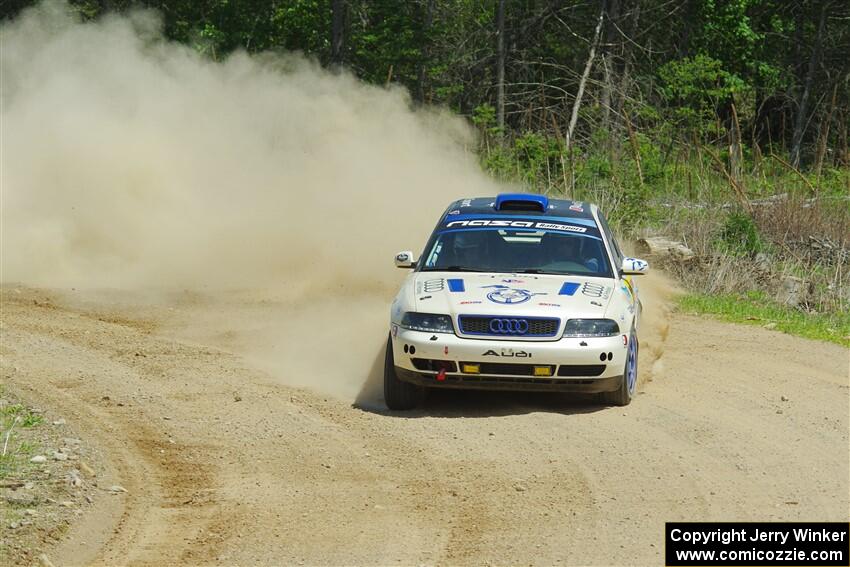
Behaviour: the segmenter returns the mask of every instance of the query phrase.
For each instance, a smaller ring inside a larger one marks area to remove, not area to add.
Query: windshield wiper
[[[544,273],[542,269],[517,269],[513,270],[509,270],[504,273],[518,273],[533,274],[537,274]]]

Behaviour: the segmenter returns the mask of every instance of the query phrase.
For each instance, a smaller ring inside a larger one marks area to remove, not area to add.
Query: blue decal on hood
[[[490,286],[482,286],[486,288],[495,288],[495,290],[488,293],[487,298],[492,302],[504,304],[515,304],[522,303],[529,300],[532,296],[539,295],[546,295],[546,293],[533,293],[528,290],[513,288],[503,285],[494,285]]]
[[[559,295],[566,295],[571,296],[577,291],[580,286],[580,283],[570,282],[565,282],[562,286],[559,292]]]
[[[446,279],[450,292],[465,292],[465,287],[463,279]]]

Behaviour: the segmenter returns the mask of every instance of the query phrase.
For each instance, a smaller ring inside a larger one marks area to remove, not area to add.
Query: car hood
[[[411,282],[416,312],[431,313],[493,315],[532,316],[550,316],[562,318],[604,318],[617,282],[611,278],[525,274],[446,272],[418,272]]]

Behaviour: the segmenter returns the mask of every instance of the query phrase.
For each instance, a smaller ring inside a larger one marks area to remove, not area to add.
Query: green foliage
[[[515,181],[517,176],[517,165],[514,156],[509,148],[497,144],[488,151],[482,153],[481,163],[483,168],[491,174],[496,179],[508,181]]]
[[[751,216],[741,212],[732,212],[726,217],[719,236],[718,246],[723,251],[731,253],[753,255],[763,250],[763,245],[756,225]]]
[[[764,293],[755,291],[743,295],[727,294],[714,295],[692,294],[682,296],[679,300],[679,308],[684,311],[700,314],[708,314],[718,316],[722,319],[738,323],[763,326],[770,325],[779,331],[808,338],[827,341],[850,347],[850,312],[808,314],[773,302]]]
[[[667,102],[673,104],[673,118],[687,128],[703,132],[713,124],[719,105],[732,99],[736,93],[741,93],[749,87],[739,76],[726,70],[720,60],[704,55],[698,55],[668,62],[659,68],[658,75],[661,82],[660,92]]]
[[[519,183],[543,193],[549,193],[560,183],[564,175],[563,166],[565,162],[564,145],[561,140],[535,132],[529,131],[505,143],[496,143],[482,150],[482,166],[497,178]],[[486,126],[492,123],[491,107],[484,106],[476,109],[476,118],[481,126],[485,126],[485,131],[491,134],[501,134],[497,128]]]
[[[0,480],[17,474],[24,469],[30,466],[28,459],[37,452],[38,446],[31,441],[20,438],[19,431],[36,428],[44,424],[44,417],[21,404],[10,404],[0,408]],[[2,448],[6,443],[6,452],[2,455]]]
[[[17,427],[29,428],[38,426],[44,424],[44,419],[42,415],[33,412],[20,404],[12,404],[5,407],[0,410],[0,417],[2,417],[2,422],[4,426],[9,427],[12,422],[16,422]]]
[[[500,128],[496,124],[497,120],[495,107],[487,103],[485,103],[476,107],[473,111],[472,122],[481,129],[482,132],[490,136],[500,136],[504,134],[504,130]]]

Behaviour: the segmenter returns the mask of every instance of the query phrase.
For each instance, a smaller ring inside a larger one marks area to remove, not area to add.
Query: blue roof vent
[[[501,211],[523,211],[546,212],[549,202],[548,198],[542,195],[515,193],[517,194],[501,194],[497,196],[495,203],[495,209]]]

